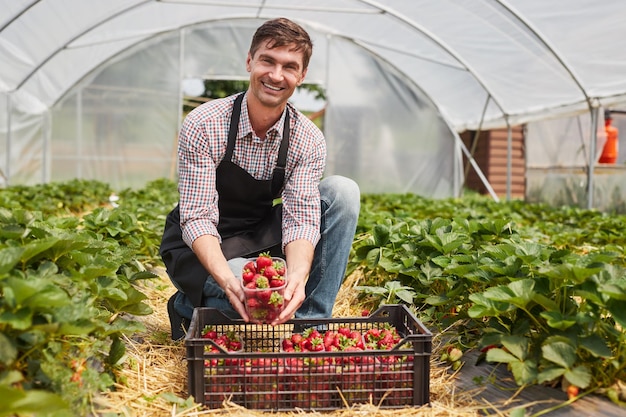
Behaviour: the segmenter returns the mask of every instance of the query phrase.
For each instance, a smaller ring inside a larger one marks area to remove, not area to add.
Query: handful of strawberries
[[[282,310],[284,305],[284,289],[286,285],[286,263],[282,258],[272,257],[267,253],[262,253],[258,257],[250,259],[244,266],[242,272],[242,283],[246,299],[245,305],[247,313],[253,322],[258,323],[270,323],[276,319]]]

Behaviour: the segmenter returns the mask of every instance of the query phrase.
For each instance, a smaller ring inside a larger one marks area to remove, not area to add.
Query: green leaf
[[[501,342],[504,347],[513,355],[522,360],[526,359],[528,353],[529,345],[529,340],[525,337],[514,335],[506,335],[501,338]]]
[[[593,356],[598,357],[608,358],[612,356],[611,350],[609,348],[606,341],[601,337],[597,334],[592,334],[579,340],[579,346],[590,352]]]
[[[50,285],[49,281],[42,279],[36,279],[32,278],[27,281],[27,280],[12,277],[7,279],[7,286],[11,288],[12,294],[16,304],[18,306],[28,305],[26,300],[45,290]]]
[[[574,347],[567,343],[559,341],[543,345],[542,350],[543,358],[563,367],[563,368],[570,369],[576,360],[576,352]]]
[[[0,229],[0,239],[5,240],[16,240],[24,238],[28,234],[29,230],[28,229],[16,224],[4,224]]]
[[[532,299],[533,295],[534,281],[530,279],[523,279],[521,280],[512,282],[506,286],[501,286],[489,288],[483,293],[486,298],[497,301],[510,303],[521,308],[525,308]]]
[[[512,362],[511,364],[511,370],[514,377],[517,385],[520,386],[535,383],[537,376],[537,368],[536,364],[533,360],[527,359],[528,360]]]
[[[13,340],[11,339],[3,333],[0,333],[0,364],[5,365],[0,368],[5,369],[16,360],[18,352],[17,348]]]
[[[124,343],[117,336],[113,341],[110,348],[109,353],[107,360],[108,363],[113,366],[117,365],[121,363],[125,357],[126,351],[126,347]]]
[[[517,362],[520,360],[506,351],[500,348],[492,348],[487,351],[486,360],[490,362],[505,363],[510,363]]]
[[[25,250],[23,247],[8,247],[0,249],[0,275],[8,273],[12,269],[14,268],[21,259],[21,257]]]
[[[469,299],[476,304],[473,304],[468,310],[469,317],[478,318],[488,316],[498,316],[510,309],[511,305],[507,303],[498,302],[488,299],[481,293],[473,293],[475,294],[470,294]]]
[[[387,289],[383,287],[369,286],[355,286],[354,289],[358,291],[363,292],[367,294],[379,295],[382,296],[387,294],[388,290]]]
[[[607,303],[607,308],[613,318],[622,328],[626,328],[626,308],[624,308],[624,303],[620,301],[614,300],[609,300]]]
[[[22,308],[16,311],[18,312],[8,311],[3,311],[0,315],[0,323],[5,324],[17,330],[24,330],[30,328],[32,325],[32,310],[28,308]]]
[[[564,377],[572,384],[583,389],[587,388],[591,382],[592,378],[592,375],[589,369],[585,365],[581,365],[569,370],[564,373]]]
[[[561,367],[549,367],[544,369],[538,374],[537,381],[540,385],[541,384],[554,381],[561,377],[566,371],[566,369]]]
[[[61,323],[61,324],[57,332],[62,335],[87,335],[94,331],[96,328],[95,324],[88,320],[80,320],[76,321],[68,322]]]
[[[539,292],[534,292],[532,297],[532,301],[533,301],[544,308],[545,310],[552,311],[558,311],[559,307],[557,303],[543,294]]]
[[[617,300],[626,301],[626,289],[622,285],[618,285],[614,283],[599,285],[599,291],[605,295]]]
[[[58,395],[40,390],[30,390],[26,391],[19,389],[6,386],[0,385],[0,398],[3,398],[0,402],[0,416],[31,415],[45,415],[64,410],[68,410],[68,406]]]
[[[431,296],[427,297],[424,299],[424,303],[429,305],[438,306],[447,304],[450,300],[447,296],[443,295],[437,295],[435,296]]]
[[[524,241],[518,243],[518,245],[515,249],[515,254],[527,264],[534,264],[537,259],[541,259],[542,251],[542,246],[537,243],[533,242]]]
[[[408,304],[413,304],[414,300],[415,293],[413,290],[407,289],[402,289],[398,291],[395,294],[398,298]]]
[[[565,330],[572,326],[572,325],[576,324],[575,318],[568,318],[564,316],[558,311],[545,311],[540,313],[540,316],[544,318],[549,326],[556,329],[561,330]]]
[[[526,408],[522,406],[523,407],[517,407],[510,411],[509,416],[510,417],[525,417],[526,415]]]
[[[367,254],[366,258],[367,266],[373,269],[377,266],[380,260],[381,255],[381,251],[380,248],[375,248],[370,250]]]
[[[56,287],[51,286],[47,286],[24,301],[24,304],[34,309],[38,309],[43,311],[47,311],[70,304],[71,301],[66,292]]]
[[[390,231],[388,227],[377,223],[374,227],[372,232],[374,239],[376,245],[381,247],[387,245],[389,241]]]
[[[24,252],[21,257],[21,261],[25,263],[34,258],[38,255],[48,250],[56,245],[61,240],[57,237],[46,237],[28,243],[23,246]]]

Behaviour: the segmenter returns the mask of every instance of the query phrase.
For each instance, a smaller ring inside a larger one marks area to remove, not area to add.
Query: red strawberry
[[[326,351],[332,350],[334,341],[335,339],[335,334],[334,332],[329,330],[330,331],[325,332],[323,338],[325,349]]]
[[[247,270],[253,273],[256,273],[256,265],[254,261],[249,261],[244,265],[243,270]]]
[[[272,288],[282,287],[285,283],[285,282],[284,278],[283,278],[278,275],[269,280],[269,286]]]
[[[323,340],[320,336],[309,339],[309,343],[307,345],[308,349],[313,352],[320,351],[324,350],[324,345]]]
[[[337,331],[338,331],[338,333],[346,336],[350,336],[351,331],[348,327],[342,326],[343,327],[339,327]]]
[[[271,279],[278,275],[278,274],[273,265],[268,265],[270,266],[266,266],[263,270],[263,275],[269,279]]]
[[[304,341],[302,334],[296,333],[294,333],[290,338],[294,346],[297,350],[302,350],[302,348]]]
[[[258,300],[263,303],[266,304],[268,303],[271,297],[273,292],[272,290],[268,288],[268,289],[259,290],[255,293]]]
[[[217,337],[217,331],[212,327],[214,326],[206,325],[202,331],[202,337],[208,339],[215,340]]]
[[[266,322],[272,323],[270,322],[272,322],[278,318],[279,312],[272,309],[268,310],[265,318]]]
[[[285,263],[281,261],[275,261],[273,264],[274,269],[275,269],[278,274],[279,275],[284,276],[286,272]]]
[[[292,340],[287,338],[282,340],[282,349],[285,351],[289,351],[292,349],[294,349],[294,344]]]
[[[256,262],[257,271],[261,271],[262,270],[268,266],[272,265],[273,261],[271,256],[270,256],[269,252],[265,252],[263,253],[262,253],[257,257]]]
[[[254,279],[255,285],[256,283],[256,288],[260,288],[262,289],[269,288],[269,280],[265,276],[258,274],[256,274]]]
[[[244,268],[244,269],[242,273],[242,279],[244,283],[245,284],[251,282],[254,278],[255,274],[256,273],[251,270],[247,269]]]
[[[284,302],[284,297],[279,293],[275,291],[273,291],[268,301],[268,304],[272,306],[276,309],[278,310],[283,306]]]
[[[248,298],[246,301],[247,308],[251,310],[258,309],[260,306],[259,300],[255,298]]]

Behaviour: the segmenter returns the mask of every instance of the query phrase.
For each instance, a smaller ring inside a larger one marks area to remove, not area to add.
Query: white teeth
[[[268,84],[264,83],[263,84],[264,86],[275,91],[280,91],[281,89],[282,88],[272,86]]]

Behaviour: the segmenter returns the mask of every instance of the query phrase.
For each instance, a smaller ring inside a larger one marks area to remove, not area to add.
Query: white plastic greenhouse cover
[[[171,177],[175,171],[176,136],[181,116],[183,80],[203,78],[247,79],[244,64],[250,37],[257,26],[269,18],[286,15],[311,31],[315,46],[307,80],[325,87],[327,99],[324,127],[329,149],[327,174],[339,173],[355,178],[365,192],[413,192],[432,197],[457,196],[463,184],[461,161],[462,145],[457,133],[467,129],[487,129],[586,113],[598,124],[595,109],[626,101],[626,0],[565,0],[227,0],[0,0],[0,170],[5,184],[25,184],[77,178],[98,178],[119,186],[135,186],[160,177]]]

